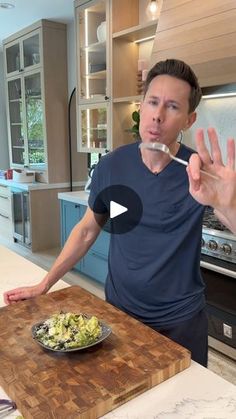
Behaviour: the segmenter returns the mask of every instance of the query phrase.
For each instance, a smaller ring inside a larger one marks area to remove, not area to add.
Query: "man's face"
[[[184,81],[168,75],[162,75],[154,78],[151,82],[140,108],[140,126],[139,131],[143,142],[153,142],[157,141],[169,146],[174,143],[175,143],[180,131],[190,127],[195,120],[196,116],[194,112],[189,114],[189,103],[190,87],[188,83]]]

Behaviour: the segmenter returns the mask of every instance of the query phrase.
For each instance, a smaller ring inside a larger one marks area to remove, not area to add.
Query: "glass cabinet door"
[[[40,73],[36,73],[32,75],[25,76],[24,81],[25,102],[26,116],[26,134],[28,149],[28,162],[30,166],[34,165],[43,164],[45,163],[44,142],[43,127],[43,106],[41,94],[41,80]]]
[[[30,66],[40,64],[40,48],[39,37],[39,33],[36,34],[23,40],[23,68],[26,69]]]
[[[41,166],[45,164],[44,131],[43,103],[41,93],[41,72],[35,73],[8,80],[9,121],[11,145],[11,156],[12,164],[28,166]]]
[[[18,43],[16,43],[6,48],[6,68],[7,74],[20,70],[20,44]]]
[[[9,125],[11,141],[11,145],[12,163],[23,165],[25,156],[25,145],[24,130],[23,121],[22,90],[22,80],[20,77],[15,79],[8,82],[8,90],[9,112]]]
[[[79,100],[93,99],[100,100],[107,100],[109,96],[109,90],[107,73],[108,61],[108,47],[107,43],[108,35],[108,29],[109,19],[107,18],[108,12],[108,2],[105,0],[94,2],[89,6],[82,6],[77,9],[77,26],[79,41],[79,75],[78,79],[79,87]]]
[[[18,42],[13,43],[6,47],[5,52],[6,50],[6,71],[8,75],[12,73],[26,70],[30,67],[40,64],[40,36],[39,31],[33,35],[26,37],[22,40]]]
[[[109,108],[106,104],[102,105],[94,105],[87,106],[81,105],[79,109],[79,123],[80,131],[79,136],[80,140],[78,145],[79,151],[89,151],[101,153],[107,149],[108,130],[108,126],[107,122],[108,118],[108,112]]]

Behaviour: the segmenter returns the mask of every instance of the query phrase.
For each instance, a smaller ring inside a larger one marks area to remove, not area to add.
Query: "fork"
[[[186,161],[171,154],[169,147],[164,144],[155,142],[156,143],[151,142],[153,143],[140,143],[139,148],[150,149],[148,150],[156,151],[160,151],[165,153],[169,155],[170,158],[174,160],[183,165],[188,166],[189,163]],[[200,169],[200,172],[214,179],[218,180],[219,178],[212,174],[202,169]]]

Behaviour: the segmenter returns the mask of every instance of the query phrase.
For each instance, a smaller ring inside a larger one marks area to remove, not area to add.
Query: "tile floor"
[[[50,249],[46,251],[33,253],[28,249],[22,246],[15,243],[11,243],[5,240],[0,237],[0,244],[4,245],[17,253],[30,260],[44,269],[48,271],[52,265],[56,257],[59,253],[59,249]],[[208,368],[215,373],[219,375],[228,381],[236,385],[236,361],[233,360],[211,348],[209,348],[209,357]],[[76,273],[75,271],[71,271],[62,278],[67,282],[72,285],[79,285],[92,293],[100,298],[104,299],[104,295],[103,286],[90,279],[89,279],[81,274]]]

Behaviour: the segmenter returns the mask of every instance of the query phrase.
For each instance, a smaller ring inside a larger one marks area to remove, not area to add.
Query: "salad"
[[[96,342],[102,334],[102,328],[98,320],[94,315],[90,317],[83,314],[77,314],[70,312],[65,313],[55,314],[54,315],[38,325],[36,325],[34,332],[34,338],[46,346],[54,350],[63,350],[77,348],[90,345]]]

